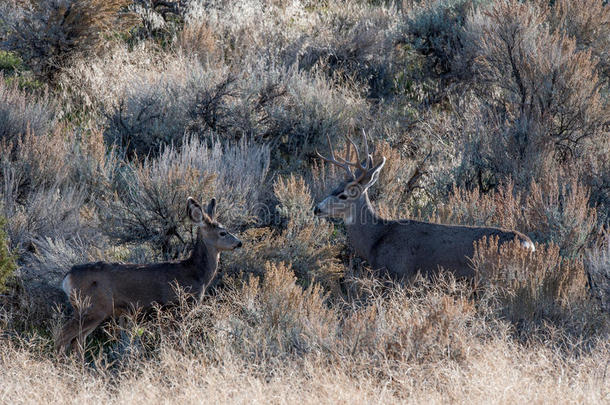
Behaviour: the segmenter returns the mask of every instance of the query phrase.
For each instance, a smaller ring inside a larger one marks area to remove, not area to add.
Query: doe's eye
[[[348,197],[344,194],[341,194],[337,197],[341,200],[346,200],[347,198]]]
[[[222,231],[218,234],[222,237],[223,237],[227,235],[227,232],[223,231]]]

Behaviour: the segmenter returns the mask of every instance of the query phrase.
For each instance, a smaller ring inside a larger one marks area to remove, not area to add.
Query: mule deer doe
[[[90,302],[79,318],[77,314],[65,324],[55,344],[56,350],[68,351],[75,339],[80,338],[83,345],[87,336],[101,323],[107,318],[119,316],[136,308],[146,308],[155,303],[163,305],[176,299],[175,285],[199,297],[205,290],[216,274],[220,251],[231,250],[242,246],[242,242],[214,220],[216,201],[212,198],[204,214],[201,206],[190,196],[187,201],[187,211],[189,218],[197,225],[197,236],[191,256],[183,261],[138,265],[101,262],[73,266],[64,278],[62,286],[73,307],[77,309],[77,300],[82,299]]]
[[[439,224],[406,219],[400,220],[388,220],[379,217],[372,208],[367,191],[378,179],[379,173],[386,161],[385,156],[376,166],[369,151],[366,136],[363,130],[364,146],[364,159],[362,159],[355,143],[346,135],[348,142],[346,158],[336,157],[329,137],[328,140],[331,156],[327,158],[317,153],[320,158],[347,171],[347,178],[336,187],[334,191],[314,208],[315,215],[344,219],[349,242],[359,256],[365,258],[373,269],[386,272],[395,277],[410,278],[420,271],[424,274],[436,272],[441,268],[452,272],[459,277],[471,277],[475,274],[469,266],[469,259],[474,255],[474,243],[484,237],[497,237],[500,244],[517,239],[523,248],[534,251],[534,245],[528,237],[520,232],[492,227],[477,227]],[[356,161],[349,161],[352,147],[355,151]]]

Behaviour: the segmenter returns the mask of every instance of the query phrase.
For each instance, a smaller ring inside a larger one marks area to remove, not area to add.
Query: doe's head
[[[352,139],[347,136],[348,146],[345,158],[335,156],[334,151],[330,140],[327,136],[331,155],[330,159],[318,154],[319,157],[328,162],[344,169],[347,173],[346,180],[342,181],[325,199],[315,206],[314,210],[314,214],[327,217],[340,218],[349,223],[354,216],[357,203],[365,195],[367,190],[379,179],[379,173],[385,164],[387,158],[383,157],[381,161],[375,166],[372,155],[369,151],[366,135],[363,130],[364,146],[364,156],[362,159],[358,148]],[[349,160],[352,147],[355,151],[356,161]]]
[[[215,220],[216,199],[212,198],[204,211],[199,203],[192,197],[188,197],[187,202],[187,213],[191,221],[194,222],[199,229],[206,244],[215,247],[218,251],[231,250],[241,247],[243,243],[235,236],[227,231],[225,227]]]

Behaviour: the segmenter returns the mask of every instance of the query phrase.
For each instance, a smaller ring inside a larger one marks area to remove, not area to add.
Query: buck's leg
[[[97,316],[85,317],[82,324],[82,331],[78,337],[77,335],[78,349],[84,351],[86,344],[86,339],[107,317],[103,315],[99,315]]]
[[[66,355],[74,345],[74,343],[78,343],[79,350],[84,350],[86,338],[91,332],[97,328],[105,318],[105,316],[86,315],[82,317],[76,317],[69,320],[63,328],[56,342],[55,347],[58,352],[63,351]]]
[[[59,335],[56,339],[55,344],[55,352],[60,353],[67,354],[70,347],[73,341],[79,333],[80,325],[79,327],[80,322],[74,318],[70,318],[62,328]]]

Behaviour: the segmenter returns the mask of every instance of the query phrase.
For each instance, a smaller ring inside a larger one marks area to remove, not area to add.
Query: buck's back
[[[494,227],[474,227],[458,225],[448,225],[409,220],[391,221],[385,224],[386,230],[375,244],[371,253],[373,266],[380,268],[385,267],[390,273],[403,277],[412,277],[418,270],[424,273],[433,273],[438,271],[440,267],[453,272],[458,276],[471,277],[473,273],[469,265],[469,259],[474,255],[474,242],[486,237],[497,237],[500,244],[511,241],[516,238],[523,243],[531,243],[528,237],[518,232]]]

